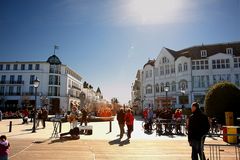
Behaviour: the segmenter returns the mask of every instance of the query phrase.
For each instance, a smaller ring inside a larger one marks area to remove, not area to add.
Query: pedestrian
[[[84,122],[86,127],[87,125],[87,115],[88,113],[86,108],[83,108],[81,109],[82,115],[80,126],[81,124],[81,127]]]
[[[36,125],[37,123],[36,128],[39,126],[40,120],[43,126],[42,112],[42,109],[38,109],[37,112],[37,117],[36,115],[37,119],[37,122]]]
[[[1,135],[0,138],[0,160],[8,160],[8,157],[10,148],[10,144],[7,140],[7,137],[5,135]]]
[[[42,120],[43,128],[47,127],[46,126],[46,121],[48,118],[48,112],[45,106],[44,108],[43,106],[42,111]]]
[[[125,121],[128,129],[127,134],[128,139],[132,138],[131,137],[131,134],[133,130],[134,117],[131,111],[131,109],[128,109],[126,114],[125,115]]]
[[[203,149],[204,147],[205,136],[208,132],[210,127],[208,120],[208,117],[200,110],[199,105],[197,102],[193,102],[191,108],[192,114],[189,118],[188,131],[188,140],[189,144],[192,148],[192,156],[191,154],[192,160],[198,160],[198,156],[199,156],[201,160],[205,160],[205,157]]]
[[[121,108],[117,113],[117,119],[120,131],[120,140],[122,138],[125,131],[124,132],[125,120],[125,113],[123,108]]]
[[[22,112],[22,120],[23,120],[22,124],[28,124],[28,122],[29,112],[27,108],[25,108]]]

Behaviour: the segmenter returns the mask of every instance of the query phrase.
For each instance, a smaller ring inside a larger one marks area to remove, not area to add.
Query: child
[[[9,151],[10,145],[8,141],[7,142],[7,137],[5,135],[1,135],[0,140],[0,160],[8,160]]]

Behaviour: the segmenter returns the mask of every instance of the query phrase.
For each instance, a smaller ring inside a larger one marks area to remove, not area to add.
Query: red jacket
[[[126,125],[133,125],[134,119],[134,117],[131,112],[130,113],[126,113],[125,115],[125,119]]]

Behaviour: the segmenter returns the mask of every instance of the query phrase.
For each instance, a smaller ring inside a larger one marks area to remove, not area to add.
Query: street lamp
[[[39,87],[40,81],[37,77],[36,78],[33,82],[33,85],[35,89],[35,102],[34,111],[33,124],[32,133],[35,133],[36,131],[36,112],[37,98],[37,88]]]
[[[184,101],[185,89],[183,88],[182,87],[180,91],[182,94],[182,110],[184,107],[184,103],[185,105]]]
[[[167,104],[168,100],[167,102],[168,96],[167,98],[168,95],[167,94],[169,90],[169,86],[164,86],[164,90],[166,93],[166,106],[168,106],[168,102]]]

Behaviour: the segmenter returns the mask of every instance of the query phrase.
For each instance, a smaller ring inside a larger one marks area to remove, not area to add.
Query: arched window
[[[187,71],[188,70],[188,66],[187,63],[184,63],[184,71]]]
[[[176,82],[174,80],[172,83],[172,88],[171,88],[173,92],[176,91]]]
[[[152,85],[147,85],[146,88],[146,94],[151,94],[152,92]]]
[[[156,84],[156,93],[159,93],[159,84]]]
[[[178,67],[178,72],[182,72],[182,64],[179,64]]]
[[[181,90],[186,90],[188,87],[187,81],[186,80],[182,80],[179,82],[179,86],[178,89],[180,90],[183,89]]]
[[[164,92],[164,83],[161,83],[161,87],[160,91],[163,92]]]

